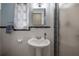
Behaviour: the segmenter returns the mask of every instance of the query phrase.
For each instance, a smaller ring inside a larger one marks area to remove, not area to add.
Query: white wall
[[[61,34],[60,41],[60,55],[71,56],[79,56],[79,4],[73,4],[70,6],[69,7],[67,5],[64,4],[64,6],[63,5],[62,8],[60,10],[60,36]],[[66,6],[67,6],[67,8],[65,8],[63,7]]]
[[[2,43],[2,49],[3,47],[2,51],[2,55],[23,55],[28,56],[35,55],[35,48],[31,47],[27,44],[27,41],[31,38],[35,36],[42,36],[43,38],[45,31],[47,33],[47,37],[51,42],[50,46],[47,47],[42,49],[42,55],[53,55],[54,51],[53,53],[53,47],[54,49],[53,44],[53,29],[54,31],[53,27],[54,23],[52,22],[54,21],[53,17],[54,11],[53,13],[54,9],[54,4],[50,4],[50,11],[48,15],[49,15],[49,18],[47,20],[49,26],[51,26],[51,28],[38,28],[40,29],[35,28],[31,28],[31,31],[15,31],[11,33],[13,34],[9,34],[5,33],[5,29],[2,30],[2,38],[3,36]],[[19,39],[23,39],[24,40],[20,43],[19,44],[17,40]]]

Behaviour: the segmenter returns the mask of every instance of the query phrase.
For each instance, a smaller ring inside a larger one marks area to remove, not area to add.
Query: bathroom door
[[[75,3],[70,4],[72,3],[69,4],[65,3],[64,4],[60,4],[60,54],[58,55],[71,56],[79,56],[79,4]]]

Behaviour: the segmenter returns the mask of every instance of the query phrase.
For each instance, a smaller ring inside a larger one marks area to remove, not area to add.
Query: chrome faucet
[[[47,33],[44,33],[44,39],[46,39],[46,37]]]

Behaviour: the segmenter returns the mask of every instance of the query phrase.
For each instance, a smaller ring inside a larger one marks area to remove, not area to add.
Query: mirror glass
[[[36,26],[41,25],[42,19],[42,14],[40,13],[33,13],[32,16],[33,21],[33,25],[38,25]]]

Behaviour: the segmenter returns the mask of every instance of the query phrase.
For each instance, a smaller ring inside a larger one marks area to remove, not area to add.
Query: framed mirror
[[[33,3],[32,5],[31,3],[32,9],[32,19],[31,17],[32,21],[31,24],[32,22],[32,26],[45,26],[46,24],[47,15],[46,12],[47,14],[48,4],[46,3]]]

